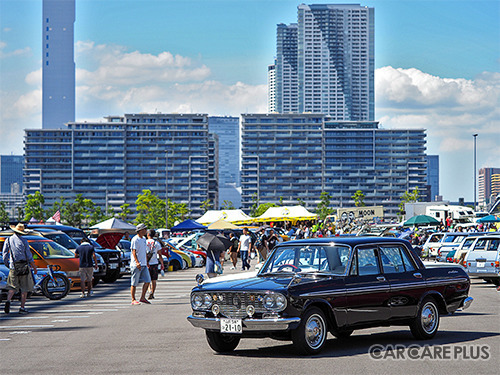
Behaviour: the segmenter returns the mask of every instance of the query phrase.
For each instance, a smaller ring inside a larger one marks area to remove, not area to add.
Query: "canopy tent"
[[[222,219],[219,220],[209,225],[208,228],[210,230],[215,230],[234,229],[241,229],[238,226],[226,221]]]
[[[436,225],[440,225],[441,223],[436,219],[430,216],[426,215],[417,215],[404,222],[403,226],[413,226]]]
[[[301,220],[317,220],[318,215],[310,212],[302,206],[298,205],[296,206],[292,206],[272,207],[268,208],[266,212],[262,215],[256,218],[255,217],[255,222],[287,221],[295,222]]]
[[[206,230],[207,228],[206,226],[202,225],[195,221],[190,219],[188,219],[171,228],[171,232],[181,232],[185,231],[202,230]]]
[[[98,231],[98,233],[106,233],[110,232],[121,233],[135,233],[136,228],[135,226],[117,218],[111,218],[95,225],[89,228],[89,229]]]
[[[208,225],[217,221],[221,219],[234,224],[238,224],[249,223],[253,221],[254,219],[246,214],[240,209],[236,209],[234,210],[211,210],[207,211],[204,215],[196,220],[199,223],[203,224]]]
[[[479,223],[487,223],[500,222],[500,217],[496,217],[495,215],[490,215],[482,217],[476,221]]]

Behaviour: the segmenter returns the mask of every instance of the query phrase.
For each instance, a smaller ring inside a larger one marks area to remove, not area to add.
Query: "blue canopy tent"
[[[478,223],[489,223],[500,222],[500,217],[496,217],[495,215],[489,215],[484,217],[483,217],[477,220]]]
[[[205,230],[208,228],[207,227],[193,220],[189,219],[187,219],[181,223],[171,228],[171,232],[181,232],[186,231],[201,230]]]

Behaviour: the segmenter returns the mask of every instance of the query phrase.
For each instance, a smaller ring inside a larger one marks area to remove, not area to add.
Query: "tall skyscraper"
[[[430,188],[430,201],[437,201],[436,197],[439,196],[439,155],[426,155],[427,165],[427,183]]]
[[[43,10],[42,71],[42,129],[53,129],[62,128],[65,123],[75,121],[75,77],[74,44],[75,0],[43,0]]]
[[[277,107],[276,106],[276,81],[275,83],[276,75],[276,69],[275,71],[276,65],[274,64],[268,66],[268,110],[271,114],[272,113],[276,112]]]
[[[276,104],[278,113],[302,113],[306,112],[327,114],[337,121],[373,121],[375,117],[374,110],[374,8],[363,7],[358,4],[318,5],[310,5],[300,4],[298,8],[298,23],[289,25],[279,24],[277,28],[276,85]]]
[[[24,157],[20,155],[0,155],[0,194],[17,194],[22,193],[23,171]]]
[[[478,204],[482,209],[486,209],[490,204],[494,202],[499,191],[493,188],[497,186],[497,185],[500,174],[500,168],[485,168],[480,168],[478,176]]]

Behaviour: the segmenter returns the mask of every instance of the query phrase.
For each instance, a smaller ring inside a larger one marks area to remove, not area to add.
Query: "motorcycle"
[[[34,292],[36,294],[43,294],[47,298],[53,300],[58,300],[63,298],[69,293],[71,284],[71,279],[68,278],[65,273],[60,271],[58,272],[54,271],[52,265],[48,265],[47,269],[38,269],[36,276],[32,271],[34,283],[35,281]]]

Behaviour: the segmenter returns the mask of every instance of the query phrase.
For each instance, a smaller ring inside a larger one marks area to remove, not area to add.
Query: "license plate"
[[[110,263],[109,266],[110,269],[114,269],[118,268],[118,264],[116,263]]]
[[[485,267],[485,262],[477,262],[477,266],[478,268],[482,268]]]
[[[229,319],[221,318],[220,323],[220,329],[221,333],[242,333],[242,320],[240,319]]]

